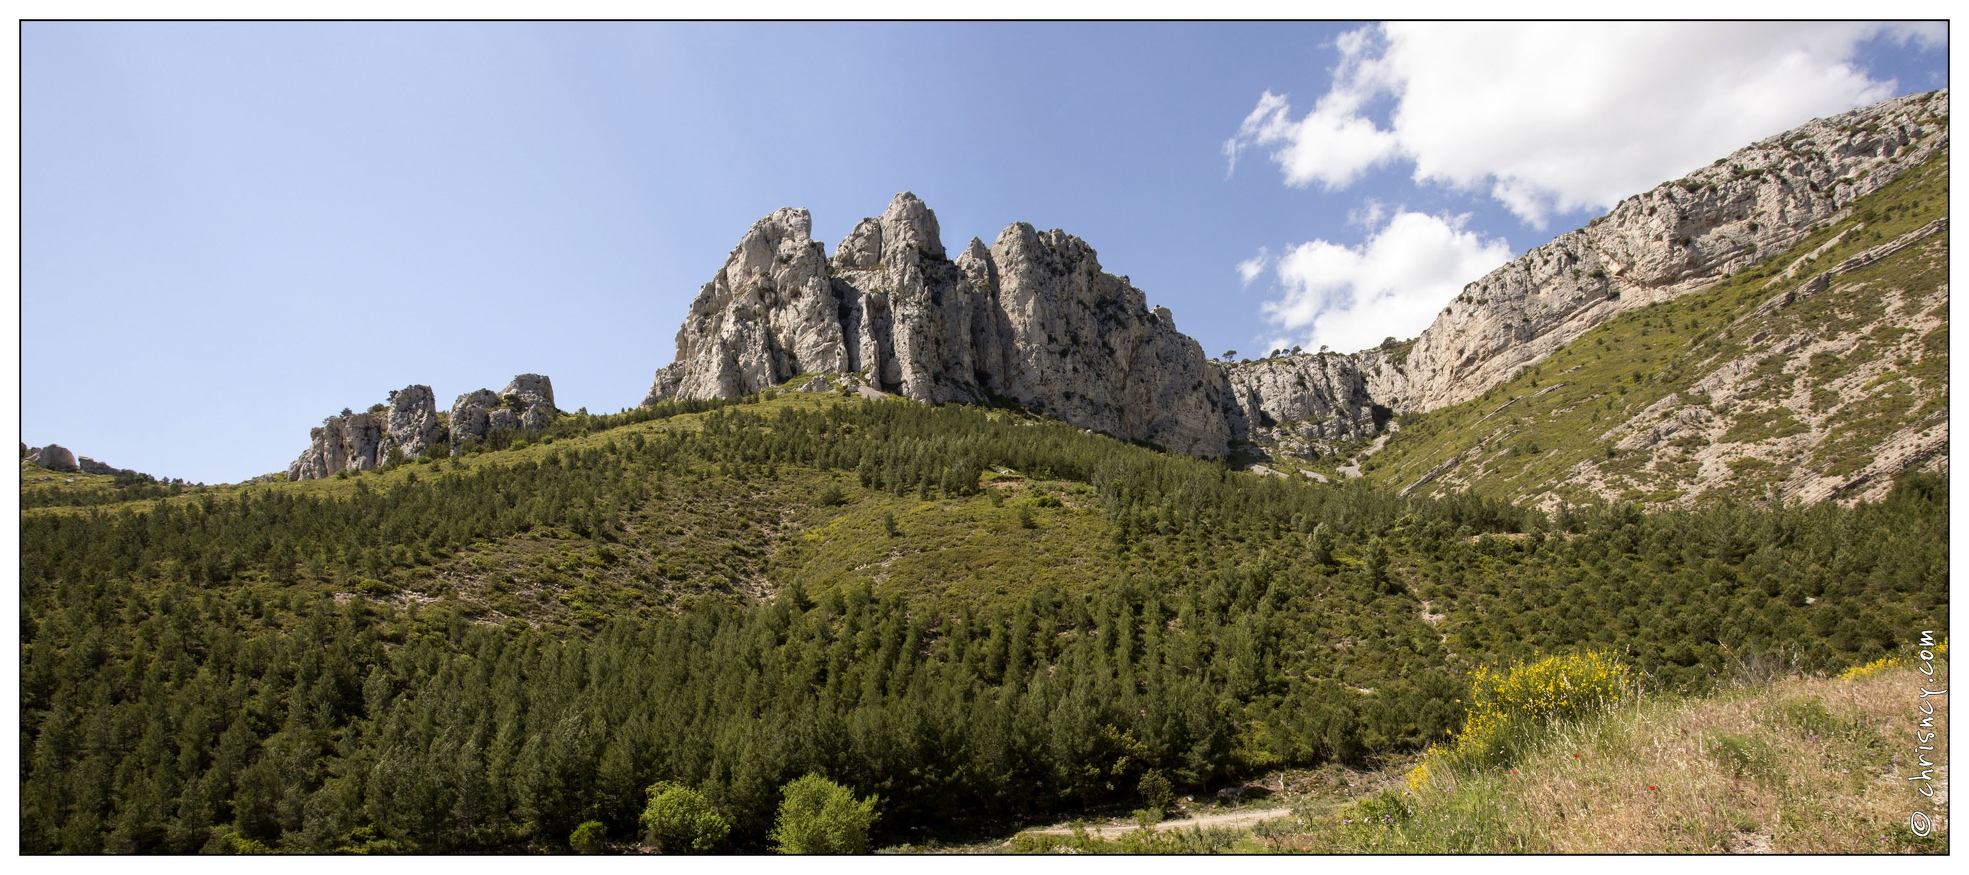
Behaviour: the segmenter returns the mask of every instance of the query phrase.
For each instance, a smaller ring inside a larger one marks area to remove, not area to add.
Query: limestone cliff
[[[657,373],[645,405],[669,398],[727,397],[755,392],[808,372],[847,374],[866,384],[926,403],[1009,401],[1086,428],[1195,455],[1220,456],[1228,451],[1231,429],[1223,413],[1227,384],[1207,363],[1197,342],[1178,332],[1166,308],[1148,309],[1144,295],[1126,280],[1103,272],[1090,245],[1059,230],[1040,232],[1021,222],[1008,227],[989,249],[974,239],[955,262],[944,250],[934,212],[905,191],[880,216],[859,222],[829,260],[810,238],[811,221],[805,210],[782,209],[754,224],[716,276],[702,288],[677,336],[677,361]]]
[[[1312,458],[1329,452],[1334,443],[1371,439],[1391,413],[1377,402],[1356,357],[1331,353],[1281,355],[1249,362],[1220,365],[1228,378],[1230,404],[1227,409],[1234,438]]]
[[[1804,125],[1617,204],[1608,214],[1531,251],[1467,286],[1419,337],[1353,353],[1277,356],[1252,362],[1214,363],[1129,281],[1103,272],[1091,247],[1074,236],[1015,222],[989,246],[974,238],[953,261],[945,251],[935,214],[911,193],[898,194],[882,215],[860,221],[828,258],[804,210],[784,208],[752,225],[715,277],[701,289],[677,335],[677,359],[658,372],[646,400],[740,396],[777,386],[804,372],[832,376],[802,383],[807,390],[884,391],[926,403],[1013,403],[1091,429],[1196,455],[1220,456],[1234,447],[1312,457],[1372,437],[1383,446],[1390,415],[1436,410],[1466,401],[1532,367],[1614,315],[1703,290],[1845,219],[1853,203],[1948,148],[1946,90],[1896,99]]]
[[[757,392],[804,370],[836,371],[849,369],[842,338],[839,301],[833,291],[821,244],[810,239],[811,219],[806,210],[786,208],[762,219],[750,228],[716,276],[701,289],[677,335],[676,363],[660,372],[645,403],[668,397],[699,398],[729,397]]]
[[[1375,397],[1398,411],[1428,411],[1470,399],[1542,359],[1613,315],[1702,289],[1728,274],[1788,248],[1857,199],[1876,190],[1948,144],[1948,92],[1943,90],[1891,100],[1805,125],[1747,147],[1698,171],[1622,201],[1602,218],[1535,249],[1468,285],[1416,340],[1393,392]]]
[[[1334,441],[1352,441],[1373,435],[1385,417],[1369,418],[1358,411],[1427,412],[1467,401],[1533,366],[1617,314],[1708,288],[1723,278],[1792,247],[1814,231],[1844,218],[1851,204],[1948,148],[1947,96],[1944,90],[1887,101],[1803,126],[1744,148],[1690,175],[1621,201],[1605,216],[1533,250],[1468,285],[1417,338],[1342,356],[1297,355],[1221,365],[1233,389],[1229,414],[1234,435],[1270,450],[1316,456]],[[1784,278],[1839,242],[1835,239],[1798,257]]]

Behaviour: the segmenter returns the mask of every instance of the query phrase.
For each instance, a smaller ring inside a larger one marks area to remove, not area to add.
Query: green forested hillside
[[[1947,482],[1910,474],[1880,503],[1769,508],[1734,505],[1647,514],[1617,504],[1552,516],[1462,494],[1403,498],[1381,487],[1298,484],[1143,449],[1014,412],[792,395],[567,420],[530,442],[503,437],[469,455],[336,480],[190,489],[166,498],[99,483],[40,483],[22,518],[21,841],[25,851],[339,851],[564,850],[576,824],[598,819],[615,840],[634,840],[647,786],[664,779],[701,790],[733,826],[727,849],[762,850],[782,784],[814,770],[880,800],[877,844],[964,833],[1091,804],[1132,801],[1151,770],[1190,790],[1265,767],[1418,748],[1458,725],[1467,669],[1478,664],[1588,646],[1622,653],[1658,688],[1704,689],[1743,662],[1777,657],[1809,669],[1860,664],[1884,654],[1907,628],[1946,628]]]

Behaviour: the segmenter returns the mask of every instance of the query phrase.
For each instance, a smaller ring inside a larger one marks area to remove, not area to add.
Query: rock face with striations
[[[419,458],[433,445],[447,436],[445,424],[438,417],[435,405],[435,396],[430,386],[412,385],[390,393],[384,452],[386,458],[390,447],[400,449],[407,458]]]
[[[665,398],[712,398],[751,394],[806,370],[825,372],[853,370],[846,358],[841,329],[841,305],[831,287],[830,272],[820,244],[810,239],[811,219],[807,211],[787,207],[753,224],[717,275],[701,289],[677,335],[677,362],[659,372],[645,404]]]
[[[1425,411],[1467,401],[1535,363],[1617,313],[1703,289],[1732,272],[1791,246],[1853,201],[1876,190],[1948,144],[1948,91],[1898,98],[1805,125],[1740,150],[1688,176],[1621,201],[1608,215],[1535,249],[1465,287],[1416,340],[1397,378],[1371,388],[1378,400],[1399,411]]]
[[[1194,341],[1177,331],[1166,308],[1149,309],[1140,289],[1101,270],[1091,246],[1061,231],[1038,232],[1023,222],[1008,227],[989,250],[975,238],[955,262],[946,255],[934,213],[911,193],[899,193],[881,216],[859,222],[829,260],[810,236],[811,221],[805,210],[782,209],[754,224],[716,277],[702,288],[677,336],[678,360],[658,373],[644,405],[670,398],[713,398],[754,393],[806,372],[852,374],[872,386],[925,403],[1011,401],[1086,428],[1195,455],[1218,456],[1227,452],[1231,429],[1223,414],[1225,384]]]
[[[1393,413],[1427,411],[1469,400],[1539,361],[1617,313],[1694,292],[1786,248],[1948,144],[1945,90],[1888,101],[1804,126],[1738,151],[1711,166],[1622,201],[1606,215],[1470,283],[1419,337],[1344,355],[1294,355],[1233,364],[1209,362],[1163,308],[1152,309],[1127,279],[1104,273],[1084,240],[1016,222],[989,247],[973,238],[953,262],[942,244],[935,214],[909,192],[898,194],[882,215],[859,222],[828,259],[805,210],[782,209],[754,224],[695,301],[677,335],[677,359],[658,372],[644,405],[667,399],[729,397],[777,386],[804,372],[838,377],[804,384],[865,394],[889,392],[922,402],[1010,402],[1085,427],[1199,456],[1224,456],[1235,442],[1321,448],[1375,436]]]
[[[321,426],[310,430],[310,447],[289,466],[287,476],[290,481],[325,478],[345,470],[365,471],[375,469],[382,458],[381,450],[384,438],[386,413],[354,413],[346,409],[341,414],[326,418]]]
[[[1275,356],[1245,363],[1223,365],[1230,386],[1228,411],[1235,440],[1284,444],[1303,455],[1335,442],[1356,441],[1372,437],[1390,415],[1388,409],[1377,404],[1357,359],[1332,352]]]
[[[836,250],[832,288],[842,305],[847,370],[865,373],[870,384],[927,403],[985,402],[1003,374],[1002,323],[990,289],[976,283],[946,255],[935,214],[911,193],[898,194],[881,217],[862,220]]]
[[[1147,308],[1144,294],[1126,279],[1101,272],[1091,246],[1059,230],[1037,232],[1029,225],[1018,222],[1001,233],[989,252],[990,268],[997,275],[993,294],[1006,321],[1005,376],[997,393],[1082,426],[1201,457],[1227,454],[1232,430],[1224,414],[1227,388],[1223,373],[1209,366],[1199,344],[1176,329],[1172,312],[1163,307]]]

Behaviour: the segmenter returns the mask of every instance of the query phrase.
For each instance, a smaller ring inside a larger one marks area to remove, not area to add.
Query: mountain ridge
[[[1240,451],[1265,458],[1267,444],[1319,451],[1380,434],[1394,414],[1429,412],[1473,398],[1526,370],[1613,316],[1694,293],[1786,249],[1947,145],[1947,89],[1897,98],[1804,125],[1745,147],[1692,174],[1624,199],[1605,215],[1530,251],[1469,284],[1418,337],[1345,354],[1280,355],[1238,362],[1206,360],[1164,307],[1149,309],[1140,289],[1100,270],[1091,245],[1058,229],[1042,233],[1014,222],[989,249],[975,238],[954,263],[944,253],[933,211],[906,191],[880,217],[862,220],[828,259],[805,210],[783,209],[755,224],[696,300],[677,336],[678,359],[658,372],[647,399],[730,397],[756,392],[809,370],[928,403],[1008,401],[1104,433],[1208,458]],[[1055,282],[1071,277],[1071,291],[1020,294],[1041,276]]]
[[[933,211],[912,193],[900,192],[881,215],[860,221],[828,256],[805,209],[782,208],[754,223],[695,299],[676,335],[677,358],[656,372],[641,407],[676,399],[737,398],[771,389],[808,374],[805,390],[895,394],[918,402],[1012,405],[1097,432],[1193,456],[1260,460],[1317,459],[1368,440],[1385,442],[1400,418],[1453,407],[1505,384],[1615,317],[1714,287],[1846,218],[1855,204],[1947,149],[1947,89],[1897,98],[1804,125],[1745,147],[1689,175],[1624,199],[1606,214],[1514,259],[1466,286],[1419,336],[1347,353],[1283,353],[1235,362],[1213,360],[1127,277],[1105,273],[1091,244],[1062,230],[1012,223],[988,246],[975,237],[952,259]],[[503,393],[471,392],[440,414],[427,386],[409,385],[366,413],[329,417],[287,473],[289,479],[319,478],[462,445],[501,428],[538,431],[559,414],[550,401],[505,403],[525,374]],[[1842,242],[1837,236],[1790,260],[1784,279]]]

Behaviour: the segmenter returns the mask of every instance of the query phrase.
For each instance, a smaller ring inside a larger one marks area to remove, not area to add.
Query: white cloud
[[[1261,246],[1258,253],[1251,258],[1238,263],[1236,267],[1243,285],[1247,286],[1270,266],[1273,260],[1267,247]]]
[[[1347,224],[1369,229],[1378,227],[1387,214],[1386,205],[1377,198],[1369,197],[1364,200],[1361,205],[1349,211],[1347,218]]]
[[[1355,30],[1336,42],[1342,56],[1331,88],[1305,117],[1294,122],[1287,98],[1267,92],[1225,149],[1229,156],[1248,146],[1269,146],[1289,185],[1344,188],[1372,166],[1402,158],[1413,163],[1414,180],[1488,192],[1533,227],[1555,212],[1609,207],[1621,198],[1694,170],[1744,145],[1804,122],[1890,97],[1896,83],[1872,79],[1853,62],[1857,45],[1878,34],[1923,46],[1946,45],[1946,31],[1930,26],[1808,22],[1576,23],[1394,23]],[[1361,112],[1366,102],[1381,94],[1394,98],[1385,130]]]
[[[1257,142],[1260,135],[1284,129],[1289,108],[1285,96],[1275,95],[1268,90],[1261,97],[1257,105],[1242,123],[1236,136],[1224,141],[1223,152],[1228,160],[1227,179],[1234,173],[1236,161],[1243,145],[1248,142]]]
[[[1464,285],[1513,257],[1506,240],[1484,238],[1463,229],[1464,217],[1447,218],[1406,211],[1398,213],[1361,245],[1352,247],[1321,240],[1300,244],[1281,255],[1275,269],[1284,294],[1261,307],[1268,320],[1310,349],[1325,345],[1347,353],[1375,345],[1387,337],[1407,338],[1417,335]],[[1271,349],[1293,344],[1283,339],[1273,339]]]
[[[1297,122],[1289,120],[1290,107],[1285,96],[1264,92],[1257,106],[1223,148],[1234,170],[1237,153],[1245,146],[1279,146],[1271,155],[1285,169],[1288,184],[1302,186],[1318,180],[1329,190],[1346,187],[1369,168],[1396,155],[1397,139],[1358,114],[1361,102],[1372,93],[1337,87],[1318,100],[1313,111]]]

